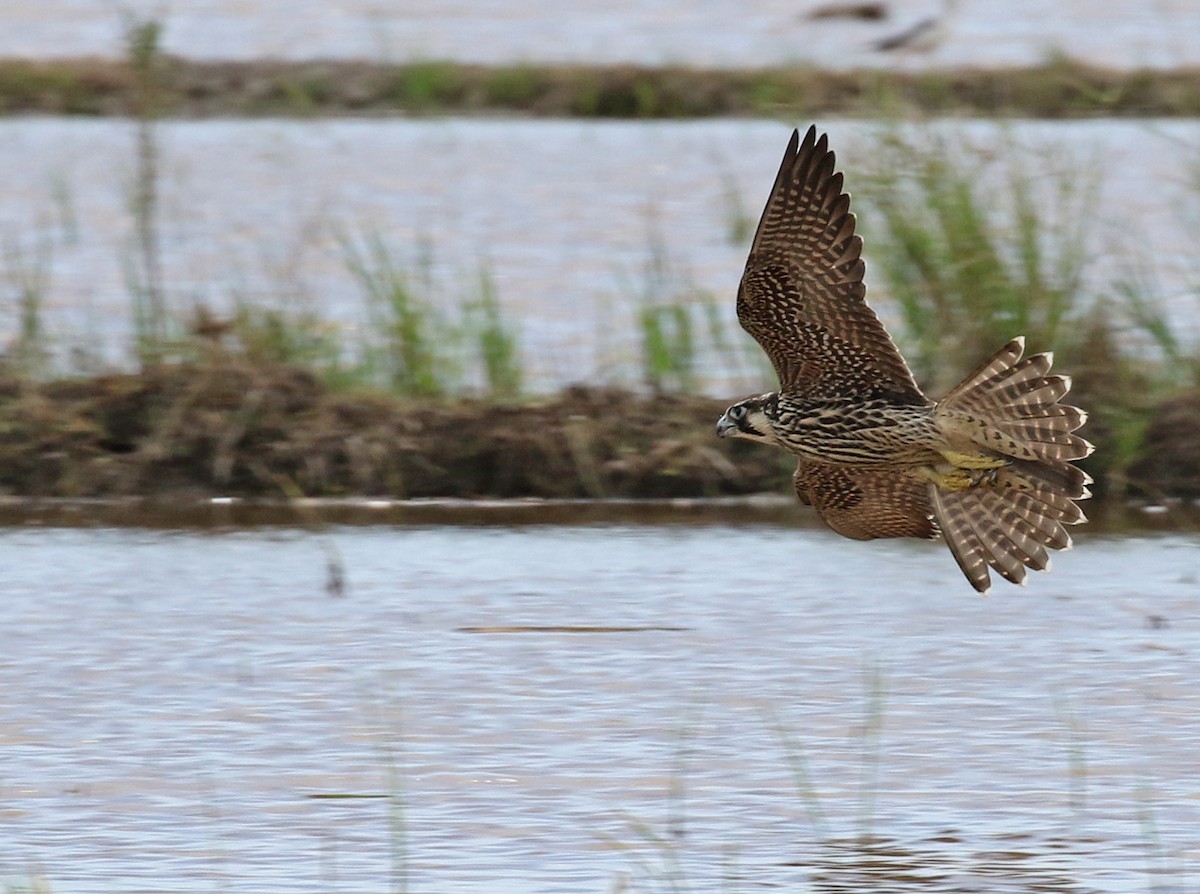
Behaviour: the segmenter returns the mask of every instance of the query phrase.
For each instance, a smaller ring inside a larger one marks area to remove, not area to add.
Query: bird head
[[[724,438],[741,438],[768,443],[775,443],[776,439],[772,420],[778,396],[775,392],[746,399],[728,408],[718,421],[716,428],[717,436]]]

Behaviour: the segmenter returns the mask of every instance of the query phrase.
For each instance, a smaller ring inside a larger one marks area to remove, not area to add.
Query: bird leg
[[[1010,465],[1009,459],[981,453],[964,453],[953,450],[945,449],[938,452],[953,466],[958,469],[983,470],[991,470]]]
[[[959,492],[969,490],[974,486],[972,474],[968,470],[953,468],[949,471],[944,472],[929,466],[918,467],[918,474],[935,484],[941,490],[953,492]]]

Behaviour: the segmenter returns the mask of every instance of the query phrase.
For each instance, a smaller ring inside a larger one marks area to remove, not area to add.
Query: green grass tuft
[[[395,70],[386,93],[395,105],[421,111],[431,111],[462,102],[466,92],[464,75],[459,67],[451,63],[431,61],[409,64]]]
[[[451,372],[448,359],[443,349],[449,329],[431,303],[421,300],[414,289],[412,276],[380,236],[374,233],[368,233],[357,239],[345,237],[341,240],[345,265],[362,290],[366,305],[370,330],[379,338],[365,347],[365,362],[368,370],[393,392],[405,396],[438,396],[448,391]]]
[[[434,283],[432,250],[427,243],[420,244],[411,263],[399,256],[378,233],[368,231],[353,237],[343,234],[339,237],[345,266],[359,286],[366,306],[367,328],[356,351],[360,359],[357,376],[350,376],[407,397],[432,397],[463,390],[469,381],[479,381],[484,394],[507,401],[520,395],[524,381],[518,334],[505,318],[493,276],[484,264],[477,270],[468,296],[457,300],[440,300]]]
[[[6,247],[4,253],[4,280],[16,297],[17,335],[4,352],[8,367],[28,378],[40,378],[49,371],[49,345],[43,318],[43,312],[51,274],[53,257],[53,244],[49,238],[43,236],[37,239],[32,251],[26,250],[15,238]]]
[[[698,346],[692,320],[692,307],[686,289],[682,288],[671,263],[665,241],[656,226],[651,225],[648,237],[649,253],[642,272],[642,279],[636,294],[635,317],[640,339],[642,383],[654,393],[695,393],[697,384],[696,372]]]
[[[522,369],[519,340],[516,334],[504,319],[493,277],[487,267],[481,266],[477,276],[478,296],[465,307],[465,325],[471,339],[478,348],[478,353],[486,383],[487,393],[496,398],[510,400],[519,396],[522,389]]]
[[[1099,182],[1091,172],[1096,166],[1043,150],[1039,156],[1014,144],[982,151],[927,133],[909,138],[889,130],[875,148],[862,228],[902,320],[895,334],[918,379],[936,395],[945,391],[1014,335],[1027,335],[1030,351],[1055,350],[1057,365],[1074,378],[1071,400],[1090,412],[1086,435],[1101,448],[1083,464],[1098,480],[1098,492],[1119,497],[1130,484],[1127,473],[1141,452],[1156,408],[1180,389],[1200,384],[1200,347],[1181,336],[1165,312],[1149,264],[1125,258],[1126,271],[1107,283],[1087,280]]]
[[[523,108],[534,102],[545,90],[544,81],[540,78],[536,69],[528,65],[518,64],[492,70],[486,81],[484,91],[488,104],[508,108]]]
[[[1031,349],[1072,352],[1081,320],[1089,311],[1091,297],[1083,284],[1089,223],[1094,219],[1098,185],[1074,166],[1042,175],[1018,146],[1004,155],[1005,163],[932,134],[907,139],[892,131],[880,140],[874,163],[864,229],[869,231],[873,252],[903,319],[900,337],[916,376],[937,391],[951,387],[962,371],[975,367],[1016,334],[1026,334]]]
[[[125,23],[125,47],[127,60],[134,75],[134,90],[131,96],[131,112],[136,128],[135,166],[126,201],[135,227],[129,248],[123,260],[127,288],[132,299],[139,360],[144,364],[162,362],[171,333],[162,257],[160,226],[160,151],[157,122],[162,113],[165,87],[160,43],[164,25],[158,20],[137,18],[129,13]]]

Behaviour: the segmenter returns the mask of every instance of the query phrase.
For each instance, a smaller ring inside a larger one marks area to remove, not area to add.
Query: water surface
[[[727,341],[748,353],[706,351],[697,362],[702,388],[725,395],[763,386],[762,355],[736,325],[733,302],[749,238],[734,231],[739,216],[756,221],[791,129],[789,124],[762,121],[636,122],[449,120],[165,122],[161,130],[161,238],[166,289],[174,313],[186,319],[200,303],[222,312],[236,302],[314,314],[342,328],[352,345],[370,324],[360,287],[347,270],[345,240],[382,239],[415,290],[441,308],[478,299],[480,269],[490,276],[506,318],[520,331],[527,383],[535,391],[577,381],[637,377],[639,342],[636,312],[644,298],[712,303]],[[133,317],[127,277],[135,239],[129,208],[135,137],[127,121],[23,118],[0,121],[0,170],[4,170],[6,199],[0,209],[0,238],[9,275],[43,282],[45,326],[53,339],[114,361],[128,358]],[[1061,204],[1055,187],[1064,170],[1079,172],[1075,186],[1099,189],[1088,230],[1092,260],[1086,275],[1097,298],[1110,290],[1114,275],[1133,272],[1186,335],[1200,327],[1196,253],[1200,231],[1200,195],[1194,177],[1200,153],[1200,127],[1193,121],[1094,121],[1086,122],[944,122],[935,126],[954,146],[965,142],[997,154],[1016,154],[1015,168],[1032,178],[1050,227],[1064,225],[1078,206]],[[887,321],[896,317],[877,266],[867,199],[877,128],[870,123],[834,120],[827,125],[863,221],[871,300]],[[16,333],[17,315],[0,313],[0,342]],[[697,339],[707,345],[707,314],[696,310]]]
[[[619,4],[582,0],[567,7],[544,0],[453,2],[442,0],[409,0],[405,2],[293,0],[284,8],[269,0],[223,0],[170,4],[155,0],[127,0],[119,5],[85,0],[6,0],[0,54],[27,57],[120,56],[122,12],[165,21],[164,49],[182,55],[209,59],[290,58],[448,59],[491,63],[514,62],[678,63],[738,68],[798,63],[837,68],[1031,65],[1060,53],[1108,67],[1173,67],[1200,64],[1200,7],[1190,0],[1059,0],[1051,5],[1040,0],[957,3],[935,48],[901,55],[876,52],[873,43],[943,12],[948,4],[934,0],[887,0],[888,19],[878,22],[812,21],[807,14],[826,0],[749,0],[733,5],[721,0],[668,0]]]
[[[330,527],[323,535],[285,528],[173,531],[80,527],[3,528],[0,681],[0,866],[10,879],[44,873],[56,892],[197,890],[382,891],[403,870],[412,891],[609,891],[624,876],[659,883],[682,871],[693,890],[784,888],[821,891],[1123,891],[1195,885],[1200,843],[1200,689],[1200,541],[1193,535],[1086,536],[1026,589],[999,587],[986,600],[972,593],[940,544],[851,543],[820,530],[786,524]],[[346,595],[330,596],[327,564],[336,554],[346,570]],[[803,763],[811,782],[798,788],[793,768]]]

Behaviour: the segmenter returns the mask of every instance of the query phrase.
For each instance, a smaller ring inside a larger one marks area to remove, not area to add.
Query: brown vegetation
[[[790,491],[790,464],[785,454],[715,437],[712,427],[725,404],[708,397],[638,394],[618,389],[573,387],[555,395],[518,402],[460,398],[400,399],[380,392],[330,390],[312,371],[224,354],[218,360],[150,367],[143,372],[37,383],[20,376],[0,377],[0,495],[77,498],[147,497],[162,498],[341,496],[496,498],[706,497]],[[1138,439],[1118,490],[1150,499],[1200,496],[1200,392],[1190,391],[1160,405],[1144,437]],[[1107,470],[1117,442],[1101,417],[1087,433],[1101,444],[1096,458],[1085,463],[1098,476],[1097,495],[1108,492]]]
[[[1200,500],[1200,389],[1194,389],[1168,400],[1157,409],[1146,432],[1140,455],[1130,468],[1130,477],[1138,482],[1141,490],[1152,496],[1173,496]]]
[[[431,61],[397,65],[355,61],[290,62],[273,60],[208,62],[161,56],[153,69],[160,113],[172,116],[358,114],[502,111],[547,116],[646,118],[757,115],[875,114],[882,110],[1042,117],[1119,116],[1194,116],[1200,114],[1200,68],[1165,71],[1103,69],[1059,57],[1040,66],[994,70],[969,69],[913,73],[878,70],[840,72],[798,67],[751,70],[709,70],[684,67],[528,65],[483,66]],[[136,108],[143,79],[132,61],[96,60],[33,61],[0,59],[0,113],[125,114]]]
[[[755,493],[787,486],[788,472],[783,455],[716,439],[712,429],[723,405],[707,397],[647,396],[612,390],[574,388],[556,396],[517,405],[459,399],[400,400],[380,394],[329,392],[311,372],[283,366],[256,366],[231,358],[221,364],[155,366],[143,373],[40,383],[11,378],[0,383],[0,491],[13,495],[70,497],[163,496],[295,496],[386,495],[398,497],[665,497]]]

